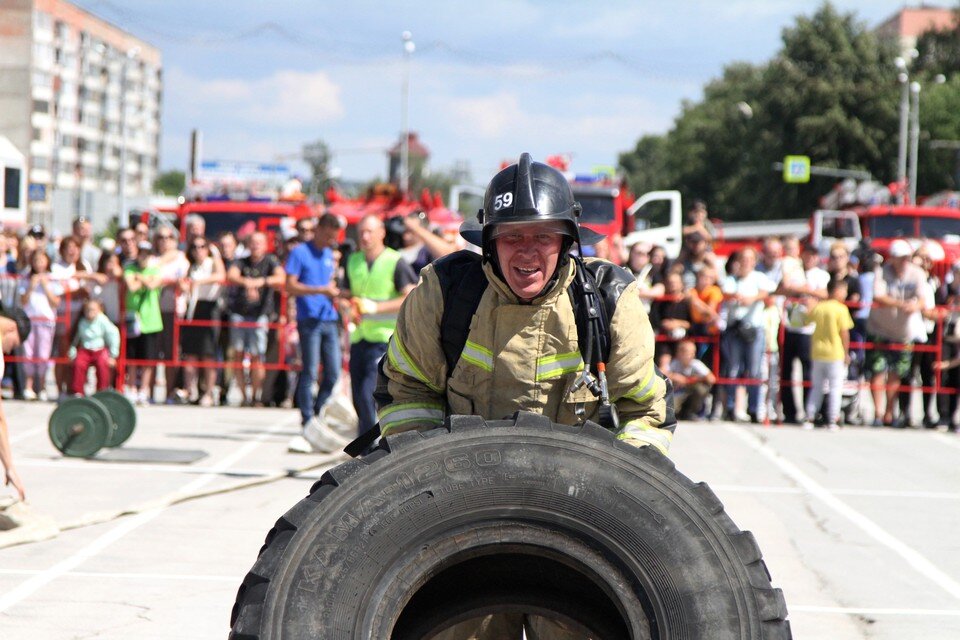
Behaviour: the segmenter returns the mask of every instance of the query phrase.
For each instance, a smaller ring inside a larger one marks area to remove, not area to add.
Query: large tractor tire
[[[331,469],[312,488],[310,494],[276,522],[238,593],[231,620],[233,640],[428,640],[453,625],[497,613],[539,615],[596,640],[775,640],[791,638],[783,594],[773,587],[753,534],[738,530],[709,486],[693,483],[652,447],[636,448],[617,441],[608,431],[590,422],[581,427],[560,426],[539,415],[519,412],[512,420],[486,421],[477,417],[453,416],[442,429],[389,436],[374,452]]]

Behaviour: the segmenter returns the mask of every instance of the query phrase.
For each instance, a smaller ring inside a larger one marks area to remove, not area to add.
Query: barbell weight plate
[[[91,398],[72,398],[61,403],[52,414],[49,421],[49,435],[54,446],[66,456],[75,457],[90,457],[106,445],[108,435],[112,427],[112,419],[106,407],[100,402]]]
[[[107,389],[96,393],[91,397],[104,405],[112,418],[113,427],[110,431],[107,438],[106,447],[117,447],[124,443],[132,434],[136,426],[136,411],[134,406],[123,394],[111,389]]]

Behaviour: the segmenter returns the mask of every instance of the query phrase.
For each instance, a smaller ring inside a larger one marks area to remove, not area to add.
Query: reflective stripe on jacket
[[[598,401],[586,387],[572,394],[569,387],[583,368],[573,307],[567,289],[574,276],[575,262],[561,267],[561,274],[547,292],[528,304],[521,304],[506,284],[494,275],[489,263],[483,266],[489,284],[472,319],[467,342],[453,371],[449,376],[440,339],[443,299],[439,281],[431,265],[421,272],[421,284],[409,294],[401,311],[383,368],[388,400],[379,411],[381,430],[385,435],[405,430],[438,426],[447,414],[470,414],[498,420],[519,410],[538,412],[559,423],[578,424],[580,408],[584,419],[598,421]],[[618,437],[637,445],[651,444],[666,454],[670,444],[674,425],[661,429],[666,417],[666,382],[654,371],[654,333],[633,283],[621,295],[610,325],[612,347],[606,369],[611,399],[619,410],[621,427]]]

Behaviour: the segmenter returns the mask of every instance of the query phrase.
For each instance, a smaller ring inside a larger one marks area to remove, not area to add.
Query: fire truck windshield
[[[614,221],[615,215],[614,199],[608,195],[600,194],[595,195],[579,193],[575,193],[575,197],[582,207],[581,222],[589,224],[608,224]]]
[[[871,218],[869,222],[871,237],[882,238],[913,237],[940,239],[946,236],[960,236],[960,218],[933,216],[925,216],[891,215]]]
[[[942,217],[920,217],[920,237],[939,239],[949,235],[956,236],[960,236],[960,218]]]
[[[199,215],[206,221],[205,232],[206,237],[215,239],[222,233],[226,231],[238,232],[246,225],[243,231],[264,231],[272,229],[279,225],[280,216],[274,213],[260,212],[211,211],[195,212],[190,215]]]
[[[916,218],[912,216],[892,215],[888,216],[880,216],[871,218],[869,222],[870,228],[870,236],[878,238],[916,237]]]

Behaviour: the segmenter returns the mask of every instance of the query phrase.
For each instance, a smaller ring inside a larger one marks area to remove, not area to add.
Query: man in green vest
[[[398,252],[385,246],[386,229],[383,222],[374,215],[363,217],[358,225],[359,249],[348,258],[342,295],[350,300],[349,310],[355,326],[351,333],[350,363],[349,368],[353,402],[359,418],[358,436],[377,424],[377,417],[373,394],[376,386],[378,363],[385,354],[391,336],[395,330],[398,312],[404,299],[416,286],[417,277],[408,263],[403,260]]]

